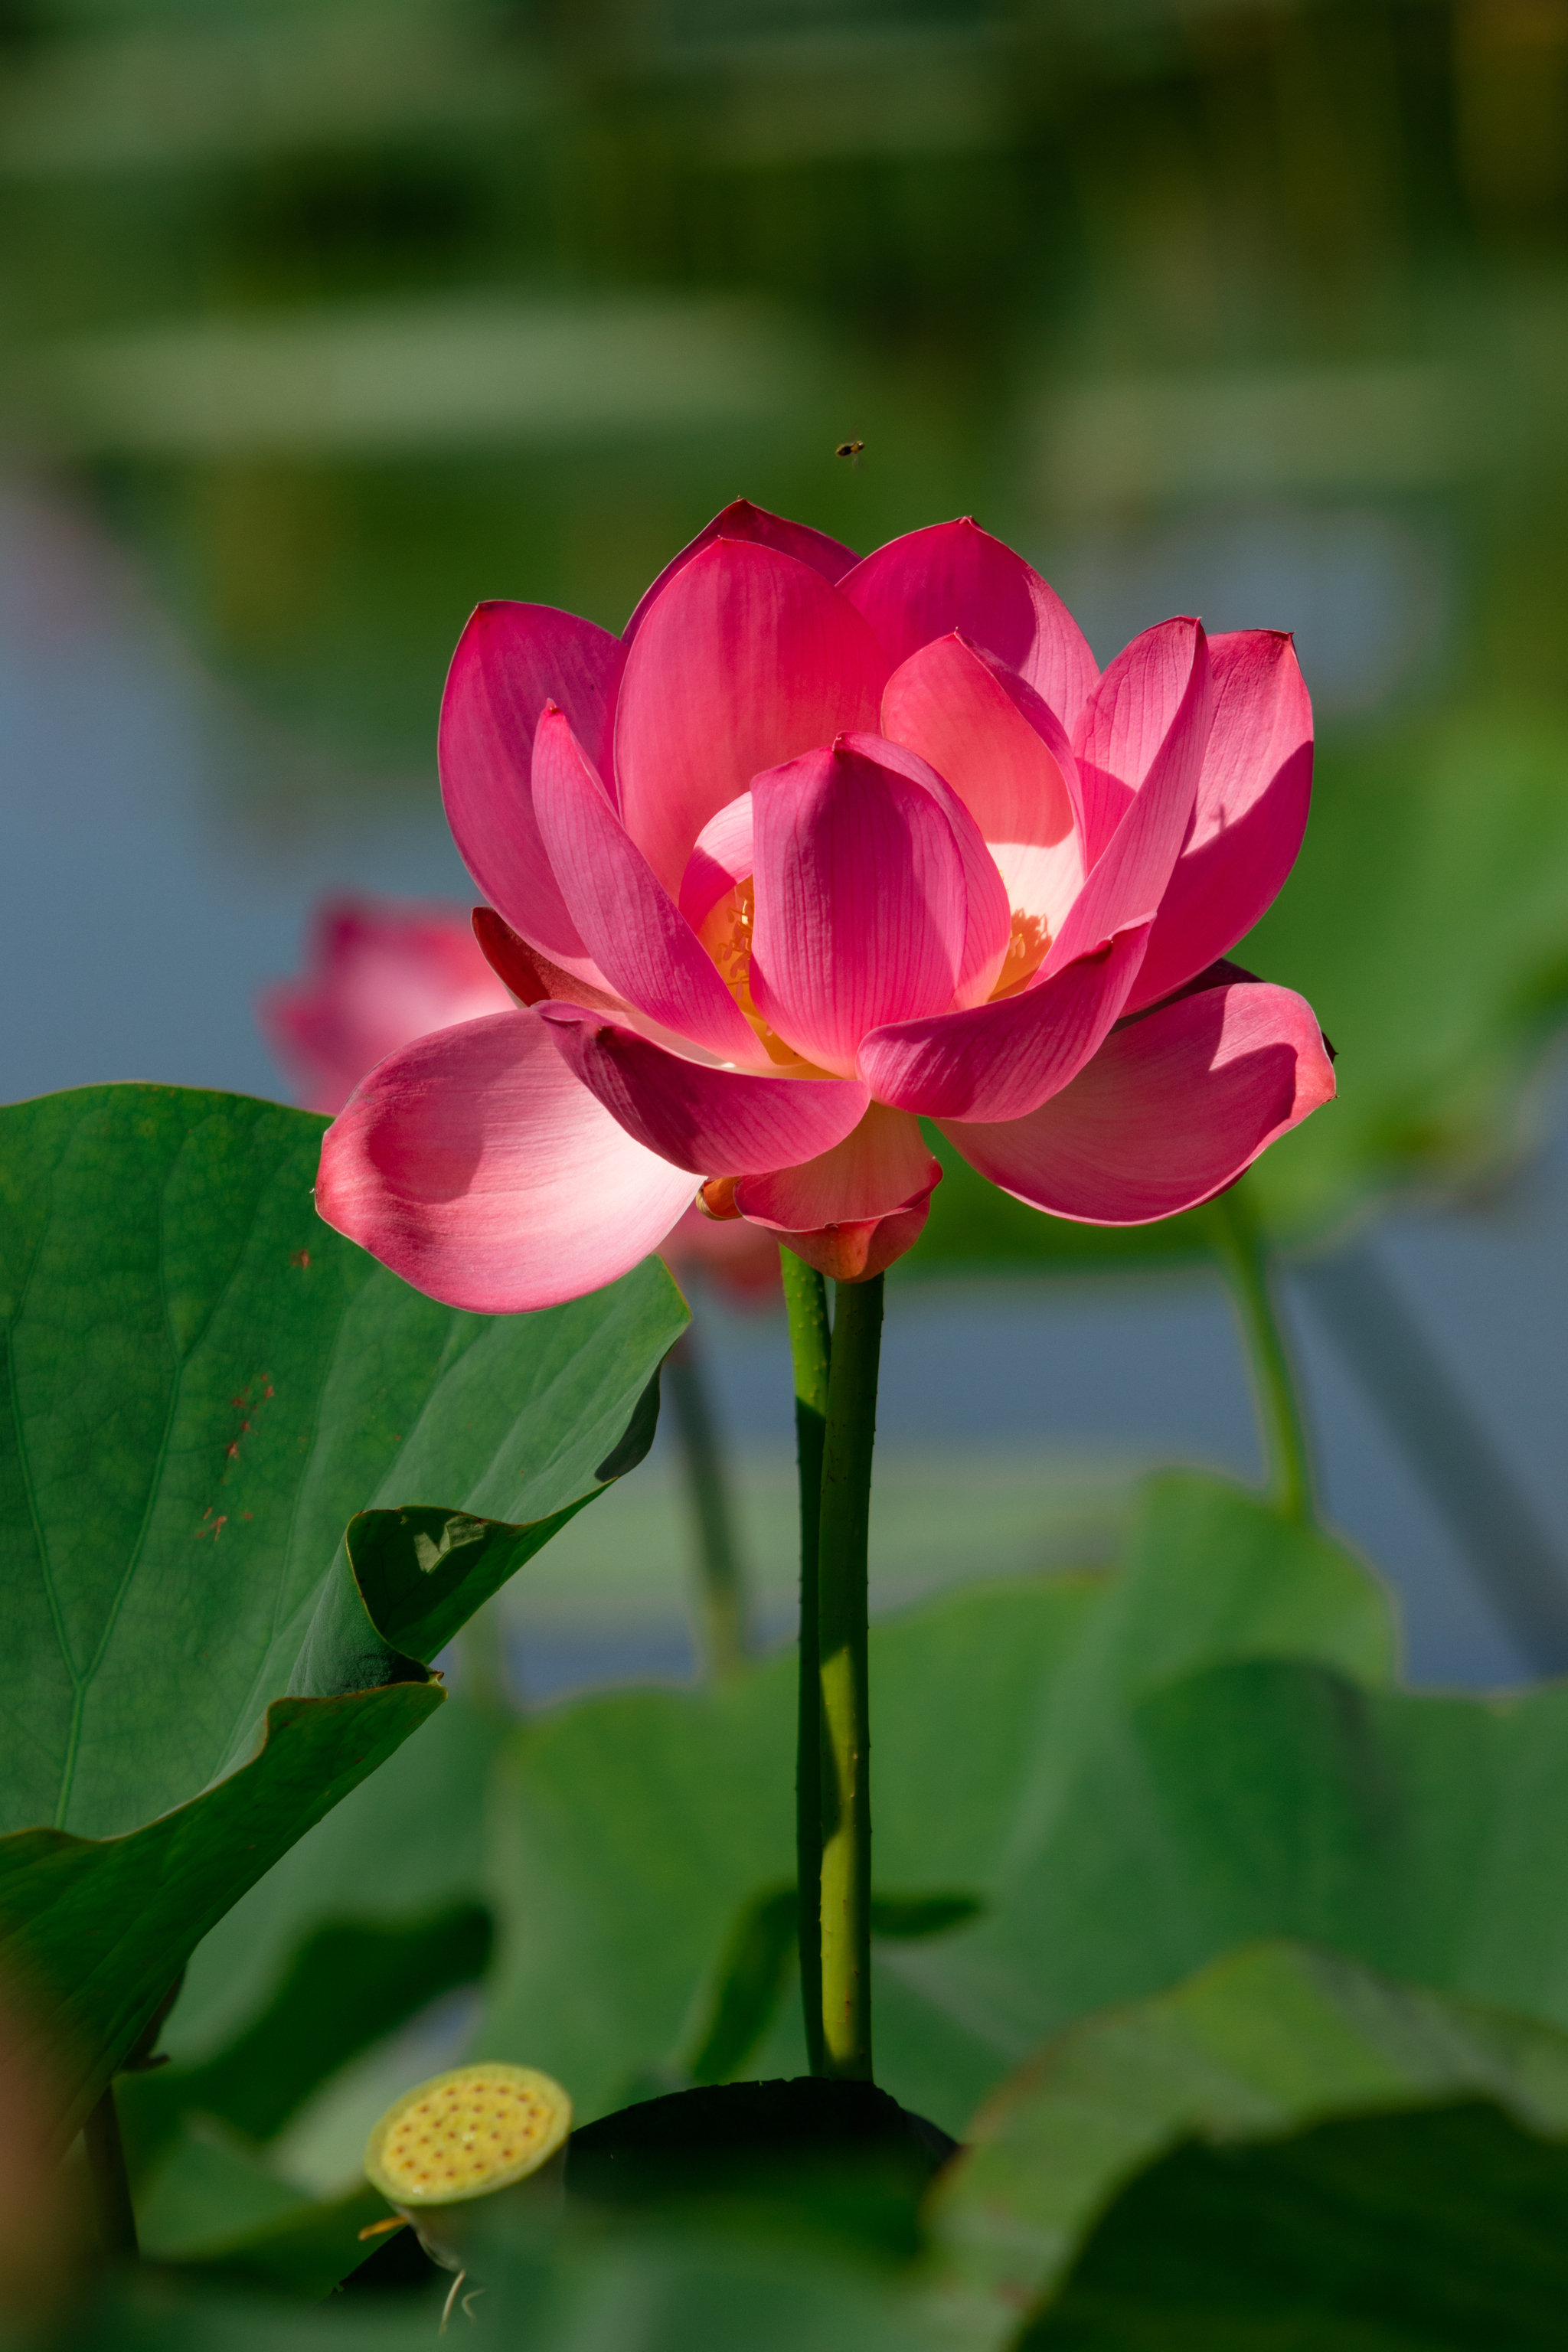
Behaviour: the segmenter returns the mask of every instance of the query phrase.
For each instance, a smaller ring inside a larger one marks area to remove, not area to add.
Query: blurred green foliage
[[[598,2278],[600,2340],[628,2347],[763,2326],[764,2282],[787,2264],[797,2299],[772,2308],[777,2341],[942,2342],[997,2352],[1039,2311],[1031,2343],[1152,2343],[1168,2305],[1177,2342],[1543,2343],[1561,2261],[1568,2063],[1562,1966],[1562,1693],[1548,1687],[1511,1704],[1409,1696],[1392,1685],[1390,1619],[1377,1587],[1338,1549],[1219,1481],[1184,1475],[1151,1483],[1123,1562],[1110,1575],[1021,1580],[946,1596],[877,1630],[879,1853],[878,2079],[910,2108],[957,2127],[975,2153],[942,2175],[921,2210],[927,2252],[913,2269],[909,2190],[839,2183],[832,2163],[791,2182],[773,2148],[611,2197],[585,2168],[559,2232],[531,2245],[499,2211],[480,2267],[499,2306],[524,2282],[539,2341],[575,2343],[583,2281]],[[124,2089],[148,2242],[191,2284],[220,2276],[311,2294],[357,2263],[369,2204],[348,2174],[306,2195],[290,2116],[313,2074],[318,2105],[358,2063],[356,2020],[321,2030],[342,1993],[320,1977],[328,1950],[353,1946],[371,2032],[482,1966],[482,1912],[460,1906],[431,1829],[472,1830],[475,1768],[489,1748],[489,1864],[461,1857],[500,1927],[477,2046],[558,2069],[585,2120],[683,2084],[716,2053],[711,2025],[759,1993],[755,1948],[788,1865],[789,1678],[780,1660],[721,1690],[595,1696],[433,1757],[435,1794],[416,1785],[414,1745],[390,1765],[380,1821],[367,1787],[251,1895],[232,1927],[271,1947],[269,1969],[195,2056]],[[758,2079],[800,2071],[799,2028],[787,2009],[735,2068]],[[202,2309],[179,2290],[174,2308],[197,2344]],[[353,2341],[368,2273],[338,2314]],[[763,2009],[789,1989],[770,1959]],[[610,2287],[642,2277],[636,2314]]]
[[[1216,1481],[1173,1475],[1146,1489],[1121,1574],[1011,1580],[952,1594],[872,1629],[877,1753],[877,1890],[886,1898],[949,1897],[924,1936],[888,1907],[877,1924],[878,2079],[900,2100],[953,2131],[1020,2051],[1007,2011],[940,1990],[972,1940],[997,1935],[990,1916],[1022,1853],[1064,1807],[1085,1757],[1132,1700],[1202,1661],[1304,1654],[1376,1678],[1388,1672],[1392,1639],[1383,1595],[1348,1556]],[[501,1936],[479,2046],[495,2056],[522,2053],[570,2084],[583,2120],[689,2077],[728,1991],[757,1898],[793,1874],[794,1664],[781,1656],[732,1688],[604,1695],[519,1728],[498,1760],[492,1800],[492,1881]],[[794,2001],[779,2005],[773,2037],[742,2053],[748,2074],[804,2071]]]
[[[1568,2157],[1561,2144],[1540,2138],[1484,2101],[1323,2123],[1278,2143],[1184,2147],[1136,2180],[1110,2210],[1058,2301],[1020,2340],[1039,2352],[1273,2352],[1282,2340],[1352,2352],[1489,2352],[1500,2344],[1543,2352],[1557,2341],[1563,2288],[1563,2223],[1568,2215]]]
[[[1231,1954],[1153,2001],[1107,2012],[1046,2047],[977,2117],[973,2148],[934,2189],[931,2220],[939,2252],[938,2297],[974,2352],[1016,2342],[1019,2308],[1050,2298],[1050,2308],[1023,2338],[1033,2347],[1279,2343],[1283,2326],[1325,2330],[1293,2340],[1364,2346],[1551,2343],[1564,2267],[1560,2229],[1568,2206],[1568,2038],[1553,2028],[1382,1980],[1345,1959],[1289,1945],[1259,1944]],[[1060,2296],[1062,2273],[1094,2221],[1100,2223]]]

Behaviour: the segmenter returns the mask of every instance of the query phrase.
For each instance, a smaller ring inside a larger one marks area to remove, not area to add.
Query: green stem
[[[664,1372],[679,1430],[697,1540],[697,1601],[700,1637],[709,1672],[716,1678],[729,1677],[743,1664],[747,1644],[747,1598],[728,1479],[694,1328],[689,1326],[665,1360]]]
[[[787,1249],[783,1249],[781,1265],[794,1370],[800,1504],[801,1571],[796,1800],[797,1890],[802,2000],[809,2067],[814,2075],[824,2074],[820,1923],[821,1826],[821,1742],[818,1652],[818,1552],[824,1446],[828,1406],[830,1346],[826,1285],[823,1276]]]
[[[1312,1518],[1312,1485],[1307,1441],[1288,1345],[1272,1299],[1267,1250],[1246,1183],[1237,1181],[1215,1198],[1207,1210],[1215,1245],[1225,1269],[1247,1352],[1256,1405],[1264,1440],[1273,1500],[1282,1515],[1304,1522]]]
[[[111,2080],[82,2127],[87,2161],[103,2246],[112,2257],[135,2260],[139,2252],[134,2210],[130,2189]]]
[[[884,1276],[868,1281],[837,1285],[821,1503],[818,1601],[822,1754],[821,1969],[824,2070],[832,2078],[872,2078],[870,1951],[871,1839],[868,1601],[868,1544]]]

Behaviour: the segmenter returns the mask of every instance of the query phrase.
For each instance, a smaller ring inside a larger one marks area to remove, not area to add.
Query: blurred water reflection
[[[1568,474],[1561,386],[1568,320],[1563,233],[1568,23],[1561,0],[605,0],[568,9],[509,1],[14,0],[0,79],[0,278],[9,329],[4,388],[14,445],[89,482],[203,651],[275,714],[371,766],[423,771],[443,658],[477,593],[519,590],[618,624],[658,562],[738,488],[866,545],[942,512],[971,509],[1068,576],[1082,572],[1109,636],[1147,613],[1272,584],[1313,606],[1325,706],[1363,710],[1413,683],[1451,691],[1461,641],[1469,686],[1551,686],[1540,610],[1521,634],[1521,598],[1563,600],[1549,552]],[[868,445],[860,476],[832,459],[847,434]]]
[[[1289,614],[1320,721],[1431,689],[1436,665],[1452,650],[1457,585],[1452,544],[1434,520],[1363,507],[1237,503],[1226,510],[1205,508],[1187,519],[1152,529],[1110,529],[1062,544],[1052,577],[1103,659],[1149,624],[1185,606],[1202,613],[1210,629],[1283,625]]]
[[[468,606],[494,593],[560,603],[616,627],[669,551],[739,490],[864,547],[940,515],[970,510],[1034,557],[1079,611],[1100,655],[1170,610],[1295,629],[1322,722],[1326,945],[1276,929],[1314,989],[1323,953],[1373,980],[1420,853],[1433,744],[1499,740],[1501,712],[1535,763],[1489,863],[1441,826],[1424,921],[1466,953],[1471,869],[1502,902],[1456,998],[1500,1006],[1510,1083],[1563,1016],[1568,965],[1531,828],[1568,796],[1568,0],[9,0],[0,13],[0,415],[12,482],[0,520],[0,708],[8,906],[3,1094],[127,1075],[273,1090],[250,1014],[256,987],[294,967],[307,901],[327,885],[466,895],[431,789],[434,719],[445,663]],[[1102,1448],[1110,1515],[1127,1465],[1180,1451],[1247,1468],[1254,1439],[1217,1296],[1199,1286],[907,1306],[913,1386],[889,1391],[889,1445],[929,1445],[931,1400],[1004,1396],[963,1442]],[[1522,1223],[1404,1223],[1382,1243],[1568,1555],[1568,1504],[1556,1473],[1568,1187],[1554,1159]],[[1307,1310],[1301,1319],[1336,1514],[1410,1592],[1419,1667],[1493,1679],[1518,1663]],[[1396,1082],[1419,1054],[1351,1032],[1342,1112],[1404,1167],[1504,1153],[1491,1098],[1444,1066],[1452,1118]],[[727,1334],[724,1391],[769,1495],[782,1412],[775,1339]],[[868,445],[859,471],[832,455],[846,436]],[[1502,809],[1503,770],[1471,794]]]

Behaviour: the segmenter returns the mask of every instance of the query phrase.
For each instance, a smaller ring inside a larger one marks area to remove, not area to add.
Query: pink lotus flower
[[[1062,603],[1023,560],[966,520],[916,531],[862,560],[817,532],[738,503],[713,521],[650,588],[621,638],[552,608],[494,602],[476,611],[456,653],[443,706],[439,754],[447,811],[464,859],[492,906],[479,936],[519,1005],[404,1046],[366,1078],[325,1138],[317,1202],[325,1218],[434,1297],[485,1313],[534,1308],[592,1290],[657,1248],[700,1191],[712,1212],[766,1228],[822,1270],[852,1281],[874,1274],[916,1240],[941,1171],[920,1128],[922,1115],[1002,1189],[1054,1215],[1114,1225],[1160,1218],[1209,1198],[1334,1091],[1320,1029],[1304,1000],[1219,961],[1267,908],[1293,863],[1307,819],[1310,710],[1288,636],[1258,630],[1208,639],[1195,620],[1170,620],[1137,637],[1102,675]]]

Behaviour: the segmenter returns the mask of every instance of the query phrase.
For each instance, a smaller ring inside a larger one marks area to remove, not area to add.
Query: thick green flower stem
[[[823,1472],[818,1566],[818,1620],[822,1774],[821,1958],[823,2070],[829,2077],[870,2079],[872,2072],[870,1955],[871,1836],[867,1548],[883,1299],[883,1276],[868,1281],[837,1285]]]
[[[1283,1515],[1304,1522],[1312,1517],[1311,1476],[1305,1431],[1287,1342],[1272,1299],[1267,1251],[1250,1195],[1242,1179],[1209,1203],[1208,1215],[1215,1248],[1226,1272],[1247,1352],[1257,1407],[1264,1438],[1273,1501]]]
[[[782,1249],[781,1265],[794,1370],[800,1504],[801,1593],[797,1738],[796,1835],[800,1969],[805,2031],[811,2074],[823,2074],[820,1890],[822,1844],[820,1691],[818,1664],[818,1550],[823,1460],[828,1405],[830,1345],[826,1284],[822,1276],[787,1249]]]
[[[112,2257],[136,2259],[139,2251],[135,2217],[129,2185],[112,2082],[109,2083],[83,2126],[84,2149],[100,2235],[106,2252]]]
[[[665,1360],[664,1373],[676,1417],[695,1533],[698,1570],[696,1600],[700,1640],[709,1673],[719,1680],[731,1675],[743,1663],[747,1643],[747,1594],[736,1534],[731,1496],[694,1327],[689,1327]]]

